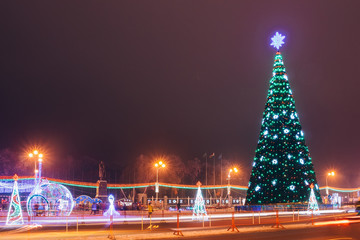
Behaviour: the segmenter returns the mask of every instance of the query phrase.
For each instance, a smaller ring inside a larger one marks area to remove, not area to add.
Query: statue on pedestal
[[[101,161],[99,165],[99,176],[100,180],[105,180],[106,176],[105,166],[103,161]]]
[[[99,164],[99,179],[97,182],[96,196],[95,197],[100,199],[104,202],[106,202],[108,197],[107,194],[107,185],[106,176],[105,165],[103,161],[102,160]]]

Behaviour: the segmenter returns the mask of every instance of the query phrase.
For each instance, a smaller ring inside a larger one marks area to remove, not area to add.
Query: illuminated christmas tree
[[[7,225],[20,225],[24,224],[22,214],[20,199],[19,195],[18,184],[17,185],[18,176],[15,174],[13,178],[14,178],[14,183],[12,195],[7,217],[6,224]]]
[[[199,182],[197,183],[198,187],[197,193],[194,206],[193,209],[193,218],[198,219],[199,219],[203,216],[207,217],[207,213],[205,207],[205,203],[201,192],[200,185],[201,187],[201,183]]]
[[[314,185],[312,184],[311,183],[310,188],[311,190],[309,199],[308,208],[308,214],[315,213],[313,214],[317,214],[319,210],[318,204],[315,196],[314,189],[313,191]]]
[[[296,203],[308,201],[310,193],[309,185],[314,183],[315,189],[315,195],[320,203],[321,199],[312,162],[308,148],[305,143],[304,134],[295,107],[295,103],[289,83],[281,53],[277,50],[273,67],[273,71],[262,121],[259,139],[255,155],[247,193],[246,202],[248,204]],[[277,33],[272,39],[272,45],[279,50],[285,37]]]

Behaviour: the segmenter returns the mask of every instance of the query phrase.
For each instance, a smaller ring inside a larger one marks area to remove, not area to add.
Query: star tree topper
[[[274,37],[271,38],[272,41],[270,45],[273,46],[279,50],[279,49],[284,43],[284,41],[283,41],[285,37],[286,36],[283,36],[277,32],[276,33],[274,36]]]

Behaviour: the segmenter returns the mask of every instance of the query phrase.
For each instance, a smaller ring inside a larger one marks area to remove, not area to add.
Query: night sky
[[[115,163],[125,166],[141,154],[175,154],[186,160],[201,156],[205,152],[222,153],[224,157],[232,158],[249,171],[243,173],[249,176],[258,137],[276,50],[270,46],[270,39],[277,30],[286,36],[284,46],[281,50],[301,122],[320,185],[324,184],[326,171],[336,169],[337,181],[331,180],[330,185],[342,187],[358,187],[360,180],[360,109],[359,105],[360,69],[360,1],[185,1],[0,1],[0,104],[1,108],[0,129],[0,149],[10,148],[19,151],[34,143],[48,147],[53,162],[68,155],[87,156],[104,161],[109,169]]]

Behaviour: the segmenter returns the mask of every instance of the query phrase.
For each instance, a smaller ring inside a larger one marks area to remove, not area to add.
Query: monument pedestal
[[[107,181],[105,180],[98,180],[97,183],[96,196],[94,197],[101,199],[104,203],[107,202],[107,197],[108,199],[107,192]]]
[[[138,193],[137,196],[137,201],[142,203],[142,204],[146,206],[148,205],[147,200],[147,194],[143,193]]]

